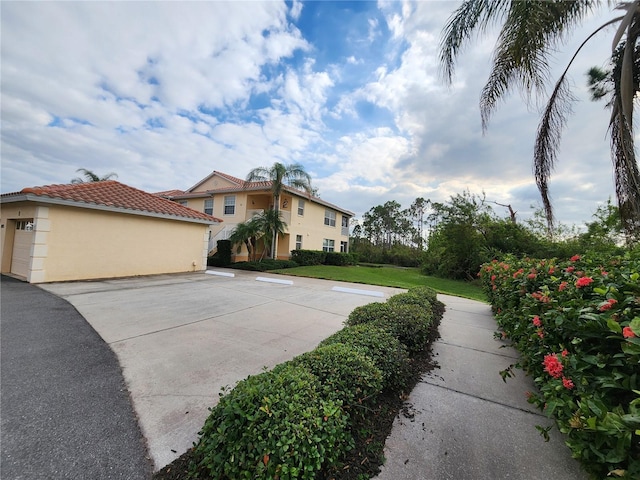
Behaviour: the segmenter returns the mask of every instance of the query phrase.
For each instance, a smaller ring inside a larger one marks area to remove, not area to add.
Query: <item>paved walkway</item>
[[[488,305],[455,297],[438,295],[447,307],[440,329],[441,339],[434,344],[434,354],[440,368],[425,376],[412,392],[408,401],[412,406],[413,418],[401,415],[397,418],[385,447],[386,463],[377,479],[382,480],[547,480],[551,479],[574,480],[587,480],[587,476],[571,456],[558,431],[554,428],[549,442],[545,442],[534,425],[552,425],[551,421],[526,401],[526,391],[535,389],[531,380],[518,370],[515,378],[503,382],[498,372],[516,361],[518,355],[512,348],[501,348],[502,342],[493,339],[496,324]]]
[[[32,285],[2,275],[0,289],[0,311],[1,329],[0,338],[1,390],[0,394],[1,420],[1,452],[0,475],[6,480],[109,479],[145,479],[151,476],[151,466],[116,356],[79,313],[67,302]]]

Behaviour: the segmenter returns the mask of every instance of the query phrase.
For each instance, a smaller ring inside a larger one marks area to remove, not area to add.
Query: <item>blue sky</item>
[[[121,182],[150,192],[189,188],[215,169],[242,178],[253,168],[279,162],[304,164],[323,198],[354,212],[359,217],[373,206],[395,199],[407,208],[417,196],[441,202],[466,189],[497,202],[511,205],[524,220],[539,201],[530,163],[539,113],[514,93],[501,106],[483,137],[477,100],[490,68],[492,36],[473,41],[460,58],[454,84],[447,88],[439,77],[437,55],[442,28],[459,1],[302,2],[269,1],[223,2],[1,2],[2,70],[1,192],[5,193],[31,186],[69,182],[82,167],[101,175],[116,171]],[[608,114],[603,105],[588,101],[584,74],[590,66],[605,64],[612,31],[607,32],[580,58],[572,70],[577,103],[565,134],[551,189],[558,219],[569,224],[587,222],[598,206],[614,194],[606,130]],[[587,31],[614,15],[604,8],[556,54],[552,71],[558,75]]]

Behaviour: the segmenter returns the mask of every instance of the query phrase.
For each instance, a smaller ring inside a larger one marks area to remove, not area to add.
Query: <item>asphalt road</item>
[[[152,470],[147,451],[116,356],[95,331],[70,303],[35,286],[2,276],[0,286],[0,364],[1,452],[0,475],[2,479],[95,479],[149,479]]]

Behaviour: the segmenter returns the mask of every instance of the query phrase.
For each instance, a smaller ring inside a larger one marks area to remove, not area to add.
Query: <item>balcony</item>
[[[264,213],[264,209],[247,209],[245,219],[246,222],[255,216]],[[280,210],[280,214],[282,219],[287,225],[291,225],[291,212],[282,210]]]

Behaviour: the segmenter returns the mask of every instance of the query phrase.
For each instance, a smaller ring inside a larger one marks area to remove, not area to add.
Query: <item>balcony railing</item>
[[[249,220],[255,216],[255,215],[259,215],[263,213],[265,209],[247,209],[246,213],[245,220]],[[279,210],[280,214],[283,221],[289,226],[291,222],[291,214],[289,211]]]

